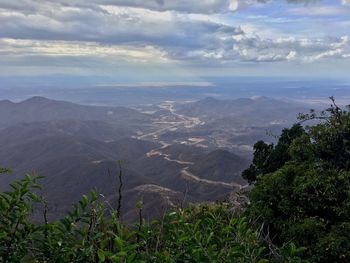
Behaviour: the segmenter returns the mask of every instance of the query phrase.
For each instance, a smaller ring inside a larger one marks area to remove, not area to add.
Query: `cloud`
[[[187,13],[209,14],[233,12],[242,7],[249,6],[260,3],[270,3],[278,0],[199,0],[122,0],[15,0],[17,1],[0,0],[0,8],[9,10],[18,11],[19,10],[28,14],[37,12],[40,10],[49,9],[54,6],[57,7],[61,6],[81,8],[95,10],[101,10],[101,7],[106,6],[129,7],[141,8],[156,11],[173,11]],[[284,2],[293,4],[308,3],[314,3],[322,0],[284,0]],[[349,3],[349,0],[341,0],[345,3]]]
[[[0,39],[0,53],[3,57],[6,56],[20,57],[27,56],[66,57],[92,57],[110,59],[114,57],[124,61],[138,63],[147,63],[151,60],[154,62],[160,62],[164,63],[168,61],[167,53],[152,46],[127,46],[103,45],[93,42],[83,42],[61,41],[44,41],[32,40],[10,39]]]
[[[286,3],[291,4],[313,4],[318,2],[322,2],[324,0],[284,0]],[[267,3],[276,1],[276,2],[280,0],[256,0],[257,2],[262,3]],[[346,1],[348,0],[343,0]]]
[[[22,0],[14,1],[0,0],[0,8],[15,10],[20,10],[29,12],[38,10],[43,8],[44,5],[59,5],[82,8],[88,8],[97,10],[102,6],[133,7],[147,9],[155,11],[174,11],[188,13],[201,13],[205,14],[227,12],[234,11],[238,8],[239,0],[181,0],[115,0],[57,0]]]
[[[247,35],[243,31],[241,35],[237,35],[232,38],[232,48],[228,45],[224,45],[215,49],[205,49],[190,51],[183,56],[192,61],[219,61],[220,63],[241,62],[270,62],[293,61],[301,63],[308,63],[317,61],[328,58],[339,59],[347,58],[350,51],[350,46],[349,37],[345,36],[338,38],[317,39],[278,38],[276,39],[262,38],[257,35]]]
[[[348,59],[350,52],[350,45],[348,36],[330,38],[272,37],[262,36],[257,32],[247,32],[234,23],[226,23],[205,13],[221,12],[238,9],[241,3],[252,4],[257,0],[226,1],[222,0],[185,1],[155,0],[146,1],[136,0],[98,0],[85,1],[79,0],[60,0],[56,1],[32,0],[22,0],[14,1],[0,0],[0,53],[2,57],[2,64],[7,63],[18,64],[33,61],[44,64],[54,60],[59,64],[64,60],[79,66],[79,58],[84,58],[85,63],[97,61],[100,66],[104,60],[106,64],[135,63],[165,63],[179,62],[190,65],[227,65],[238,62],[259,63],[279,62],[306,63],[329,59]],[[304,3],[313,1],[287,1],[295,3]]]
[[[105,45],[123,45],[142,46],[149,45],[171,50],[175,53],[188,49],[198,49],[205,45],[214,47],[223,43],[234,35],[241,33],[239,28],[193,18],[192,17],[175,14],[171,12],[160,12],[141,9],[110,6],[105,6],[102,12],[96,12],[77,8],[73,9],[65,7],[57,8],[54,13],[45,10],[29,16],[23,14],[19,12],[14,12],[8,13],[0,11],[0,23],[2,26],[0,33],[0,38],[27,39],[35,39],[37,40],[97,42]]]
[[[322,5],[324,6],[314,6],[298,8],[294,8],[289,10],[289,13],[296,15],[318,16],[336,16],[350,14],[350,9],[345,8],[341,6]]]
[[[202,1],[196,0],[138,0],[95,0],[95,4],[104,5],[109,5],[131,7],[135,7],[148,9],[156,11],[175,11],[187,13],[198,13],[205,14],[220,13],[231,12],[235,11],[241,7],[250,6],[259,3],[267,3],[281,0],[200,0]],[[318,2],[323,0],[283,0],[287,3],[294,4],[298,4],[302,3],[306,4]],[[67,5],[84,5],[84,0],[59,0],[64,2]]]
[[[176,1],[172,0],[151,0],[147,1],[141,0],[122,0],[108,1],[104,0],[104,4],[114,5],[119,6],[140,7],[158,11],[167,11],[171,10],[190,13],[213,13],[222,12],[235,11],[238,7],[238,0],[204,0],[200,1],[196,0],[180,0]]]

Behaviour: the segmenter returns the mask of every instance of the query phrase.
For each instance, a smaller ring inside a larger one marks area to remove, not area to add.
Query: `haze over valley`
[[[190,203],[207,202],[226,199],[238,192],[244,193],[250,188],[248,184],[241,176],[241,172],[249,166],[252,156],[254,143],[258,140],[275,142],[280,131],[295,122],[298,114],[323,105],[258,96],[248,98],[226,99],[211,97],[205,97],[199,100],[180,100],[176,95],[168,100],[153,104],[143,104],[126,106],[92,106],[97,104],[84,105],[36,96],[20,101],[0,100],[0,166],[12,167],[13,173],[0,177],[0,186],[3,190],[12,181],[23,177],[24,173],[35,173],[43,176],[44,196],[50,202],[49,215],[51,219],[60,218],[70,207],[71,203],[78,201],[83,194],[95,189],[112,205],[116,204],[117,177],[120,168],[117,161],[122,160],[122,171],[124,180],[123,217],[126,221],[134,221],[137,217],[135,202],[143,199],[145,216],[150,219],[159,217],[165,210]]]

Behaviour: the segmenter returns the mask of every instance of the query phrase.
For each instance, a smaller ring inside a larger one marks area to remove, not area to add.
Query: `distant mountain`
[[[117,160],[123,160],[123,213],[126,219],[131,221],[137,217],[135,205],[140,199],[144,200],[144,216],[151,218],[161,214],[163,209],[189,202],[211,201],[225,198],[230,193],[239,189],[245,182],[240,176],[240,172],[249,165],[247,160],[226,150],[216,150],[215,142],[225,139],[218,131],[238,133],[235,126],[232,130],[222,128],[227,122],[219,123],[225,112],[231,112],[227,118],[239,118],[244,114],[238,109],[243,109],[257,119],[259,105],[268,104],[269,99],[259,99],[259,103],[250,99],[221,102],[210,98],[194,103],[184,105],[178,110],[192,114],[200,114],[207,124],[187,128],[182,116],[165,110],[159,112],[161,116],[144,114],[134,110],[121,107],[102,107],[88,106],[38,97],[34,97],[22,102],[0,101],[0,167],[9,167],[14,169],[14,174],[0,175],[0,190],[5,189],[7,185],[15,179],[22,178],[24,174],[32,171],[46,177],[42,182],[45,190],[43,194],[50,204],[50,218],[57,219],[68,209],[70,204],[77,201],[92,189],[97,189],[111,205],[116,205],[117,175],[119,171]],[[208,143],[209,147],[200,143],[190,145],[192,138],[203,137],[203,143]],[[158,139],[161,143],[136,139],[145,138]],[[230,142],[230,133],[224,143]],[[172,143],[166,147],[161,146],[168,142]],[[239,143],[244,143],[245,138],[241,138]],[[141,136],[150,134],[155,136]],[[210,137],[212,133],[216,136]]]
[[[301,112],[310,110],[303,104],[287,102],[275,99],[263,97],[259,97],[251,99],[246,98],[231,100],[219,100],[209,97],[199,101],[178,106],[178,112],[184,114],[201,118],[201,119],[221,125],[227,123],[246,123],[252,125],[263,125],[265,124],[283,122],[296,120],[296,115]]]
[[[195,175],[201,178],[206,179],[213,181],[217,181],[231,183],[235,183],[245,185],[246,181],[241,177],[241,172],[248,167],[250,163],[248,160],[234,154],[225,150],[215,150],[203,156],[191,166],[190,166],[189,170]]]
[[[36,122],[26,123],[21,123],[11,126],[0,131],[0,144],[17,143],[23,142],[25,140],[33,140],[53,136],[77,136],[103,141],[112,141],[127,137],[129,137],[132,132],[128,127],[116,127],[105,122],[94,120],[57,120],[55,121]]]
[[[50,204],[50,218],[58,218],[68,209],[70,204],[79,200],[84,193],[89,193],[90,190],[96,189],[106,197],[115,196],[117,185],[117,177],[118,171],[117,160],[124,160],[123,170],[124,176],[124,191],[130,190],[135,187],[145,184],[155,184],[156,181],[146,177],[140,172],[133,170],[130,163],[145,156],[145,154],[152,149],[160,146],[156,143],[127,138],[112,142],[104,142],[84,137],[64,135],[58,135],[46,136],[42,138],[26,138],[23,133],[22,140],[17,141],[1,142],[0,159],[0,167],[10,167],[14,169],[14,174],[2,175],[0,178],[0,189],[4,190],[9,183],[16,179],[20,179],[27,173],[34,172],[45,177],[42,181],[45,190],[43,194]],[[107,170],[111,170],[111,177]]]
[[[156,143],[128,138],[112,142],[105,142],[83,137],[62,135],[53,135],[36,139],[28,137],[24,137],[19,141],[14,141],[2,142],[0,153],[0,166],[12,167],[17,174],[23,174],[29,171],[35,170],[40,173],[45,170],[44,176],[52,176],[59,171],[51,168],[53,162],[58,162],[62,159],[62,166],[59,170],[61,171],[65,169],[65,160],[79,166],[81,162],[88,163],[99,163],[103,161],[131,160],[143,157],[149,150],[160,146]],[[73,158],[80,161],[76,163],[72,162]],[[70,175],[74,177],[79,175]]]
[[[20,123],[26,123],[59,120],[96,120],[114,124],[125,125],[127,126],[134,123],[140,124],[150,120],[149,116],[132,109],[121,107],[112,107],[90,106],[80,105],[68,102],[58,101],[40,97],[33,97],[29,99],[18,103],[14,103],[7,100],[3,101],[0,101],[0,128],[4,128],[10,126]]]

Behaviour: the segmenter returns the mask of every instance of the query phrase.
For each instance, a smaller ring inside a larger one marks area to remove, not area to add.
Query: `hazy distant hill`
[[[40,97],[33,97],[29,99],[18,103],[14,103],[7,100],[4,101],[0,101],[0,128],[6,127],[20,123],[25,123],[58,120],[65,120],[69,119],[74,120],[97,120],[112,123],[113,125],[118,124],[127,126],[134,123],[143,123],[149,120],[149,116],[138,112],[132,109],[121,107],[110,107],[90,106],[80,105],[68,102],[58,101]]]
[[[42,182],[45,187],[44,195],[51,205],[50,216],[54,218],[63,214],[69,207],[68,205],[79,200],[82,194],[87,193],[92,189],[96,189],[102,194],[108,197],[114,195],[116,191],[116,174],[118,173],[117,160],[124,160],[124,191],[145,184],[155,183],[155,181],[132,169],[131,162],[143,157],[145,153],[155,148],[160,146],[156,143],[127,138],[112,142],[104,142],[85,137],[62,135],[54,135],[36,139],[23,136],[21,141],[1,142],[0,159],[0,166],[12,167],[15,173],[7,175],[2,175],[0,179],[0,188],[2,189],[14,179],[22,178],[25,173],[34,171],[39,174],[45,177]],[[109,176],[108,169],[111,169],[113,176]],[[124,200],[127,202],[128,197]]]
[[[207,98],[196,102],[180,105],[177,110],[181,113],[201,118],[205,120],[213,122],[220,125],[236,123],[238,124],[247,123],[251,125],[260,125],[285,121],[295,120],[298,112],[309,111],[307,106],[297,103],[286,102],[279,100],[263,97],[259,97],[252,99],[246,98],[231,100],[219,100],[209,97]]]
[[[105,142],[85,137],[61,135],[53,135],[40,138],[23,137],[18,141],[1,142],[2,146],[0,152],[0,166],[14,167],[16,174],[24,173],[34,169],[40,173],[45,172],[44,176],[54,176],[54,174],[65,170],[67,166],[81,165],[81,163],[99,163],[103,161],[132,160],[146,155],[144,154],[159,145],[156,143],[128,138],[112,142]],[[61,159],[62,163],[61,168],[57,167],[52,167],[52,162],[59,162]],[[79,176],[73,174],[70,176]]]
[[[45,187],[44,195],[50,204],[50,218],[58,218],[68,209],[70,204],[78,200],[84,194],[95,188],[105,196],[111,203],[115,204],[118,171],[117,160],[124,160],[123,171],[124,189],[123,212],[128,220],[136,219],[135,204],[141,198],[145,204],[144,210],[145,216],[153,218],[161,214],[163,210],[172,205],[178,205],[185,201],[200,201],[215,200],[223,197],[234,189],[215,185],[205,184],[184,178],[181,171],[187,166],[161,157],[150,158],[145,155],[150,151],[161,146],[157,143],[129,138],[121,138],[109,142],[98,140],[98,134],[105,134],[109,139],[115,130],[102,123],[93,121],[63,121],[40,122],[29,124],[19,124],[5,129],[0,132],[0,166],[13,167],[15,173],[8,175],[2,175],[0,179],[0,188],[4,188],[11,181],[22,177],[25,173],[33,171],[46,177],[42,182]],[[173,145],[164,149],[164,153],[168,154],[170,158],[195,161],[204,159],[207,152],[195,147],[179,145]],[[98,128],[98,133],[94,132],[95,123]],[[220,176],[210,179],[213,180],[220,180]],[[113,176],[109,176],[108,169],[110,169]],[[213,159],[213,165],[219,163]],[[187,188],[186,200],[183,200]]]
[[[267,107],[271,101],[265,97],[257,100],[246,99],[222,102],[211,98],[181,106],[181,113],[195,116],[197,114],[207,122],[203,125],[195,125],[190,128],[183,127],[183,116],[176,114],[169,110],[163,110],[161,116],[143,114],[135,110],[121,107],[104,107],[86,106],[38,97],[34,97],[26,101],[15,103],[8,101],[0,101],[0,166],[14,168],[14,174],[0,176],[0,189],[4,188],[11,181],[22,177],[25,173],[33,171],[44,176],[45,196],[50,204],[50,218],[59,218],[72,202],[76,202],[84,194],[95,188],[113,205],[115,204],[118,168],[117,161],[124,160],[123,169],[124,188],[123,213],[128,220],[136,219],[135,204],[140,199],[144,200],[144,216],[152,218],[159,215],[170,206],[176,206],[188,201],[197,202],[219,200],[240,188],[235,184],[246,184],[239,174],[249,164],[246,159],[224,150],[217,150],[216,139],[222,140],[223,136],[217,131],[228,132],[226,141],[230,143],[231,135],[235,135],[241,124],[227,121],[220,123],[220,116],[238,119],[246,113],[247,122],[260,112],[267,114],[267,110],[258,107]],[[197,144],[193,138],[201,137],[208,146]],[[138,136],[152,141],[136,139]],[[242,144],[247,139],[241,138]],[[168,147],[161,147],[169,142]],[[151,136],[159,133],[159,137]],[[226,124],[230,129],[223,128]]]
[[[9,142],[18,143],[23,142],[23,140],[32,140],[54,135],[59,136],[76,136],[94,139],[102,141],[108,141],[117,140],[122,138],[129,137],[132,131],[126,127],[116,127],[105,122],[94,120],[56,120],[54,121],[24,123],[20,123],[6,128],[0,131],[0,143],[11,143]]]

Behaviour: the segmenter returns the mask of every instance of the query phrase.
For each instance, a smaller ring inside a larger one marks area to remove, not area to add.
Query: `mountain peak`
[[[34,96],[32,97],[27,99],[21,102],[22,103],[37,103],[49,102],[53,101],[49,99],[41,96]]]
[[[214,103],[218,101],[216,98],[211,97],[207,97],[203,99],[198,102],[205,103]]]
[[[209,97],[207,97],[202,100],[207,101],[215,101],[219,100],[213,97],[207,96]]]
[[[0,100],[0,104],[4,104],[8,105],[13,104],[13,102],[9,100],[5,99],[7,100]]]
[[[272,99],[265,96],[253,96],[249,99],[257,101],[258,100],[270,100]]]

